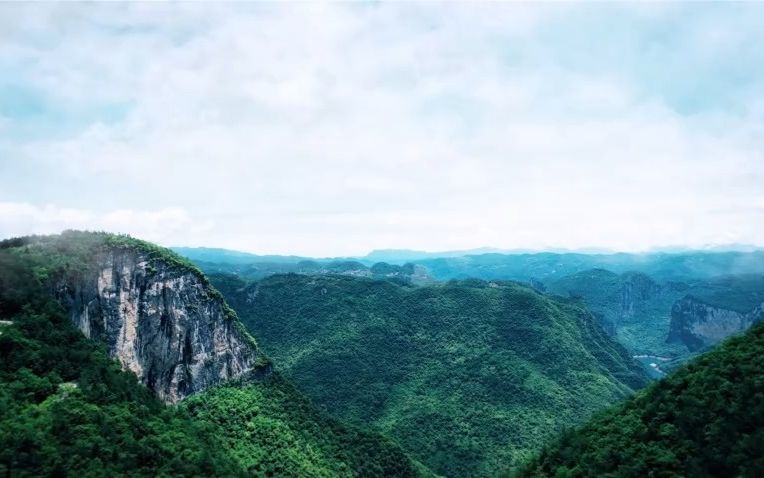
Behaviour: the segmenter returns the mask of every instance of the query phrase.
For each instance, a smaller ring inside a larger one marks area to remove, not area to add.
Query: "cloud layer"
[[[76,227],[119,230],[168,244],[215,245],[256,251],[325,255],[359,254],[376,247],[408,247],[428,250],[477,247],[600,247],[634,250],[669,244],[699,245],[738,242],[764,245],[764,83],[764,7],[754,4],[661,6],[479,4],[257,5],[144,4],[0,6],[0,82],[0,236]]]

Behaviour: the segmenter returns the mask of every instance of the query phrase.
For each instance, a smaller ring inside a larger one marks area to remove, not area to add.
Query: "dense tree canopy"
[[[518,476],[587,477],[591,476],[640,477],[650,476],[673,477],[737,476],[750,477],[764,476],[764,323],[759,323],[742,336],[731,338],[716,349],[701,356],[688,365],[656,383],[622,405],[603,412],[580,429],[566,433],[554,444],[545,450],[520,472]]]
[[[343,419],[376,427],[397,440],[410,453],[438,473],[448,476],[493,476],[513,462],[520,462],[566,426],[581,423],[596,411],[623,398],[648,382],[642,370],[620,346],[608,337],[579,303],[553,300],[519,283],[466,280],[419,287],[395,281],[336,276],[289,275],[273,276],[248,286],[232,275],[210,276],[213,283],[220,289],[281,371],[312,399]]]
[[[157,261],[178,259],[166,250],[127,237],[98,234],[72,233],[60,236],[14,240],[0,243],[0,456],[0,476],[290,476],[299,477],[360,476],[429,476],[427,469],[410,460],[397,445],[382,436],[340,423],[319,411],[278,375],[261,383],[234,383],[206,391],[177,406],[162,405],[131,373],[124,372],[100,345],[84,337],[70,322],[63,308],[53,299],[51,284],[65,276],[87,272],[95,250],[106,247],[136,247]],[[189,267],[181,259],[171,265]]]

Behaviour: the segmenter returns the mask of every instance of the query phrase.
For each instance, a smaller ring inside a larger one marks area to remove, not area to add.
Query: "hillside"
[[[726,476],[756,477],[764,475],[764,395],[761,388],[764,383],[764,323],[752,327],[745,335],[732,338],[714,350],[699,357],[686,366],[651,386],[623,404],[600,414],[578,430],[564,434],[561,439],[546,449],[517,475],[522,476],[586,477],[591,476],[633,477],[654,476],[691,476],[695,477]]]
[[[204,260],[192,259],[197,266],[207,274],[234,274],[246,280],[258,280],[276,274],[296,273],[309,275],[324,274],[340,274],[352,276],[385,279],[397,279],[405,282],[420,283],[427,283],[433,281],[424,267],[409,263],[401,265],[394,265],[383,262],[374,263],[369,266],[354,260],[303,260],[295,262],[267,262],[260,261],[236,263],[223,261],[219,262],[212,262]],[[190,259],[197,256],[193,254],[188,256]]]
[[[321,412],[276,373],[272,373],[270,364],[219,295],[198,270],[167,250],[125,236],[72,232],[57,236],[17,239],[0,242],[0,473],[5,476],[285,476],[297,477],[372,476],[430,476],[427,470],[410,460],[398,446],[382,436],[340,423]]]
[[[627,272],[641,272],[660,282],[692,279],[705,279],[725,275],[764,274],[764,251],[758,250],[750,252],[732,251],[723,252],[713,251],[666,252],[639,254],[619,253],[609,254],[554,253],[502,254],[494,253],[448,258],[436,258],[411,261],[425,267],[436,280],[472,277],[487,279],[539,280],[545,283],[559,279],[568,275],[592,269],[604,269],[620,274]]]
[[[238,312],[244,323],[278,364],[277,368],[317,403],[343,419],[374,426],[397,440],[406,450],[436,472],[449,476],[496,476],[503,468],[527,458],[537,447],[568,425],[580,423],[602,407],[616,402],[647,383],[647,377],[621,346],[608,337],[586,310],[576,303],[556,301],[514,282],[490,283],[478,280],[458,281],[428,286],[413,286],[397,282],[335,275],[310,276],[277,275],[249,285],[230,275],[215,275],[210,278]]]
[[[357,258],[311,258],[292,256],[261,256],[232,250],[220,249],[176,247],[175,251],[197,264],[207,273],[236,273],[247,279],[260,279],[277,273],[331,273],[331,263],[356,263],[356,270],[364,270],[379,262],[402,266],[408,264],[419,266],[434,280],[477,278],[488,280],[507,280],[552,282],[570,275],[594,269],[604,269],[619,274],[634,272],[648,275],[657,282],[682,281],[751,274],[764,274],[764,250],[698,250],[639,253],[559,252],[501,251],[487,248],[436,253],[402,250],[379,250]]]
[[[728,336],[745,330],[753,321],[753,311],[764,302],[764,275],[742,275],[660,282],[645,274],[634,272],[619,274],[602,269],[593,269],[572,274],[546,284],[548,292],[566,297],[580,297],[608,331],[633,354],[641,355],[648,354],[658,361],[660,357],[682,359],[717,343]]]

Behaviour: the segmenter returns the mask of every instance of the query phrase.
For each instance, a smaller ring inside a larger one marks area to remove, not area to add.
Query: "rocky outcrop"
[[[763,303],[748,313],[743,313],[710,305],[692,296],[686,296],[672,306],[670,329],[667,343],[684,343],[690,351],[698,351],[715,344],[732,335],[745,331],[755,322],[762,319]]]
[[[626,273],[621,276],[622,282],[620,293],[621,302],[620,307],[619,321],[627,321],[633,318],[638,308],[641,304],[658,296],[662,293],[662,287],[646,275],[641,273],[630,272],[632,273]]]
[[[55,286],[57,298],[69,311],[71,320],[88,337],[103,342],[112,356],[164,401],[173,403],[219,382],[235,378],[264,376],[270,372],[269,363],[220,296],[198,272],[158,259],[138,250],[115,248],[97,252],[88,270],[61,280]]]

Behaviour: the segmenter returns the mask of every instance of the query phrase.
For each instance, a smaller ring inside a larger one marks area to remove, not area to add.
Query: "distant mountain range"
[[[374,250],[363,256],[317,257],[270,254],[263,255],[224,248],[190,247],[179,246],[169,248],[192,261],[201,261],[213,263],[239,264],[262,263],[280,263],[294,264],[304,261],[327,262],[355,260],[367,265],[383,262],[400,265],[410,262],[439,259],[448,259],[472,256],[542,256],[546,255],[575,257],[576,256],[591,256],[598,259],[594,262],[608,263],[619,262],[619,258],[632,258],[631,262],[635,264],[653,261],[658,257],[669,255],[719,254],[732,253],[764,253],[764,248],[758,246],[741,244],[708,246],[701,248],[690,248],[683,246],[668,246],[637,253],[621,252],[600,248],[590,248],[572,249],[554,248],[541,250],[535,249],[505,249],[486,247],[472,249],[435,252],[405,249],[384,249]]]
[[[709,278],[723,275],[764,273],[764,249],[742,250],[745,246],[730,246],[741,250],[693,250],[677,252],[625,253],[542,252],[489,252],[488,248],[471,250],[434,253],[406,250],[386,250],[374,251],[364,257],[346,258],[310,258],[298,256],[259,255],[224,249],[175,247],[174,251],[200,265],[210,272],[233,272],[242,274],[241,270],[228,270],[230,265],[247,266],[257,266],[258,272],[252,278],[264,277],[272,273],[301,272],[299,267],[353,262],[368,267],[380,262],[396,265],[411,263],[424,266],[435,280],[446,280],[455,278],[508,279],[527,281],[534,280],[546,282],[591,269],[605,269],[616,273],[639,272],[650,275],[655,280],[684,280],[688,278]]]
[[[416,252],[403,264],[372,261],[402,253],[379,253],[370,260],[262,256],[221,249],[183,249],[194,263],[164,248],[126,236],[69,231],[60,235],[13,238],[0,243],[0,476],[100,476],[459,477],[534,476],[764,476],[764,396],[761,392],[764,346],[764,251],[692,251],[643,254],[499,253],[416,258]],[[661,380],[639,392],[650,381],[645,369]]]
[[[343,275],[274,275],[255,282],[246,282],[233,275],[215,274],[209,277],[288,379],[294,383],[316,403],[349,422],[372,426],[395,439],[415,458],[440,475],[451,477],[494,477],[514,463],[520,463],[564,428],[580,423],[605,406],[618,402],[648,382],[647,375],[624,348],[608,336],[581,304],[550,297],[516,282],[469,280],[414,286],[398,282]]]
[[[541,291],[573,300],[582,300],[593,313],[605,330],[648,366],[655,377],[729,336],[741,332],[758,320],[758,310],[764,307],[764,251],[751,246],[734,245],[701,250],[680,250],[635,254],[627,253],[531,252],[516,251],[500,253],[488,248],[436,253],[408,250],[380,250],[356,259],[308,259],[291,256],[261,256],[220,249],[175,249],[191,259],[207,274],[230,273],[246,281],[261,280],[274,274],[295,273],[315,276],[327,274],[393,280],[417,284],[469,279],[522,281]]]

